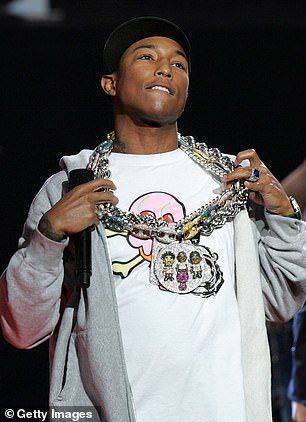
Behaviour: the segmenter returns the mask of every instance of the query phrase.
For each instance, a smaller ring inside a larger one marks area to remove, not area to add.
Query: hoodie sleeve
[[[265,306],[266,318],[271,321],[282,322],[289,320],[303,306],[306,296],[306,222],[292,218],[271,214],[260,208],[259,216],[255,218],[258,242],[259,255],[262,278],[262,287]]]
[[[1,276],[0,285],[0,307],[1,325],[5,338],[16,347],[28,349],[35,346],[50,337],[56,327],[60,314],[60,306],[64,276],[63,253],[69,241],[55,242],[42,235],[37,229],[38,223],[43,214],[51,208],[62,196],[67,184],[67,176],[65,171],[61,171],[47,180],[32,202],[23,230],[22,236],[19,240],[18,249],[11,259],[7,268]]]
[[[61,311],[66,304],[66,293],[71,291],[74,279],[74,260],[73,255],[68,247],[69,241],[57,242],[51,240],[42,235],[37,229],[38,224],[43,214],[49,210],[68,191],[68,175],[71,170],[78,168],[86,168],[92,150],[85,149],[74,155],[62,157],[59,164],[62,170],[49,178],[44,184],[32,202],[18,245],[18,249],[11,259],[0,280],[0,320],[3,333],[6,339],[16,347],[26,349],[34,347],[49,338],[53,334],[61,315]]]

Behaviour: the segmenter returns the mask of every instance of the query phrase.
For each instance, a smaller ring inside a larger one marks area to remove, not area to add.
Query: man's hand
[[[234,180],[243,179],[245,180],[244,184],[249,190],[249,198],[253,201],[264,205],[269,212],[285,216],[294,213],[290,200],[281,184],[273,175],[260,159],[255,150],[252,149],[239,152],[234,163],[237,167],[234,171],[223,178],[224,182],[229,186]],[[252,174],[252,169],[259,169],[259,180],[252,182],[247,180]],[[243,160],[249,160],[250,166],[239,166]]]
[[[57,241],[61,241],[66,237],[80,232],[88,227],[98,224],[97,211],[96,205],[105,202],[115,205],[119,202],[113,192],[116,188],[112,181],[106,179],[98,178],[89,182],[77,186],[70,191],[47,212],[44,214],[39,223],[38,228],[42,234],[51,239]]]

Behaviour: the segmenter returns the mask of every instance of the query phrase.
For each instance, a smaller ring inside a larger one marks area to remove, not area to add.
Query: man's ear
[[[116,80],[114,72],[113,74],[107,75],[103,75],[101,79],[101,86],[103,90],[107,95],[111,96],[115,96],[116,92]]]

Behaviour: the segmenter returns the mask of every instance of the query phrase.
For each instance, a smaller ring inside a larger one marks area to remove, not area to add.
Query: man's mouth
[[[155,90],[156,90],[164,92],[170,95],[174,95],[173,94],[172,90],[168,87],[160,85],[156,85],[149,87],[146,89]]]
[[[150,89],[155,90],[160,90],[168,93],[169,95],[170,93],[170,92],[168,88],[161,86],[155,86]]]

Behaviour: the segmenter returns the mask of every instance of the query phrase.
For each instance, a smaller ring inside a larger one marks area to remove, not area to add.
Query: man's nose
[[[172,78],[172,67],[169,62],[164,61],[160,63],[156,70],[156,74],[159,76],[163,76],[168,78]]]

